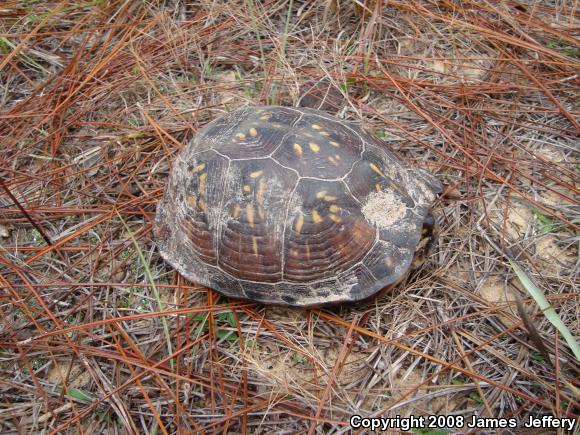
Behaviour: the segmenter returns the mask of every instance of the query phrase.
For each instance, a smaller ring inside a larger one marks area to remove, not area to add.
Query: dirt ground
[[[466,421],[514,422],[500,433],[521,433],[530,418],[578,419],[579,256],[579,208],[578,7],[574,1],[337,1],[177,0],[137,2],[99,0],[50,2],[9,0],[0,3],[0,433],[300,433],[341,434],[353,431],[349,417],[448,416],[445,422],[411,429],[422,434],[476,433]],[[236,108],[261,104],[296,106],[307,101],[343,120],[359,123],[403,159],[433,173],[445,186],[433,209],[439,227],[438,242],[424,265],[391,291],[369,302],[305,310],[272,306],[231,299],[180,276],[157,252],[151,225],[175,157],[203,125]],[[541,309],[529,289],[535,285],[554,310]],[[543,426],[525,433],[568,433],[545,420]],[[571,336],[565,336],[548,317],[555,313]],[[322,93],[310,90],[316,82],[325,85]]]

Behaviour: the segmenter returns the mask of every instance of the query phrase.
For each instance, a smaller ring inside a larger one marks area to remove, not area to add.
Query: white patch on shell
[[[326,287],[329,291],[329,293],[325,292],[321,295],[322,291],[318,289],[309,288],[311,293],[310,295],[302,295],[298,301],[300,306],[307,305],[305,306],[311,305],[326,304],[334,302],[341,302],[348,299],[352,290],[358,283],[358,279],[355,273],[350,273],[347,275],[343,276],[333,283],[328,283]]]
[[[386,228],[392,226],[405,217],[407,208],[403,202],[390,191],[383,191],[379,192],[372,192],[367,198],[366,204],[362,208],[362,213],[369,222],[380,228]]]
[[[307,296],[305,295],[300,297],[298,301],[295,303],[297,306],[301,306],[318,305],[345,301],[345,295],[349,293],[344,294],[340,293],[332,293],[327,295],[321,296]]]

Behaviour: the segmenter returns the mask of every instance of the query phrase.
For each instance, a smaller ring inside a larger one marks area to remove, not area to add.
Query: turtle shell
[[[405,164],[389,150],[383,142],[356,126],[316,110],[273,106],[259,106],[240,109],[224,115],[205,126],[181,152],[174,163],[164,196],[158,206],[155,225],[155,235],[159,250],[164,259],[185,277],[232,297],[285,305],[306,306],[361,300],[399,281],[409,269],[430,207],[441,187],[439,182],[429,173]]]

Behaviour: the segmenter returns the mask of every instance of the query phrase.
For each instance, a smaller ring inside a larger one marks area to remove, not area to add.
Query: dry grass
[[[374,1],[354,11],[354,1],[298,1],[179,1],[127,2],[112,0],[46,2],[27,0],[0,4],[0,177],[0,433],[173,433],[177,432],[286,433],[347,433],[349,415],[381,416],[438,414],[513,417],[522,423],[531,415],[577,416],[578,360],[520,287],[503,252],[511,252],[541,288],[569,328],[578,336],[578,257],[580,214],[578,199],[578,25],[576,1],[527,2]],[[425,267],[391,293],[367,305],[305,311],[277,308],[230,300],[182,279],[160,259],[151,238],[151,221],[174,156],[201,126],[227,110],[250,104],[297,104],[304,83],[326,77],[343,96],[337,116],[363,122],[405,157],[434,172],[449,188],[436,207],[441,229],[439,245]],[[538,334],[533,340],[513,302],[517,291]]]

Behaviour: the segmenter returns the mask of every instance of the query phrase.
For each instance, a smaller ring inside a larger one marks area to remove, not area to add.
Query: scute
[[[435,177],[403,162],[380,141],[357,127],[315,110],[264,106],[241,109],[222,116],[201,129],[176,158],[163,199],[158,206],[155,222],[155,236],[161,255],[185,277],[228,295],[262,302],[296,306],[320,305],[364,299],[399,281],[410,267],[426,216],[441,186]]]
[[[288,195],[296,184],[298,178],[295,173],[274,163],[271,159],[233,160],[225,176],[226,182],[223,189],[223,200],[221,206],[221,224],[219,230],[219,265],[222,270],[239,279],[263,282],[279,282],[282,278],[282,263],[285,222],[285,213],[288,201]]]
[[[362,140],[355,131],[335,120],[331,120],[311,113],[306,113],[299,119],[273,155],[274,159],[284,166],[294,169],[302,176],[329,179],[335,179],[343,177],[351,168],[354,162],[360,158],[364,147]]]
[[[380,240],[368,254],[363,263],[376,280],[375,286],[375,290],[382,288],[395,283],[402,278],[409,267],[413,256],[413,250],[405,247],[398,246],[390,241]]]
[[[232,159],[262,158],[270,155],[278,146],[283,139],[292,129],[294,124],[301,114],[291,109],[283,109],[272,111],[265,109],[249,110],[252,108],[246,108],[228,114],[211,123],[199,132],[195,140],[197,147],[203,148],[207,144],[221,153]]]
[[[173,171],[174,176],[170,180],[165,195],[158,208],[157,222],[162,222],[168,231],[168,237],[158,240],[158,244],[172,256],[181,257],[192,257],[192,261],[196,260],[212,265],[216,265],[217,255],[217,230],[219,226],[222,193],[225,181],[224,175],[228,164],[227,159],[210,150],[199,153],[187,161],[182,158],[183,154],[175,161]]]
[[[353,266],[363,258],[376,240],[376,229],[365,220],[361,213],[360,206],[347,191],[345,185],[338,181],[324,181],[308,179],[301,179],[296,190],[290,200],[288,217],[286,222],[284,280],[290,282],[307,282],[333,276]]]

